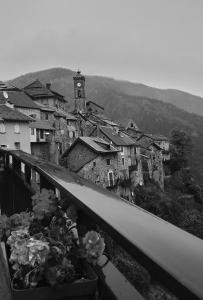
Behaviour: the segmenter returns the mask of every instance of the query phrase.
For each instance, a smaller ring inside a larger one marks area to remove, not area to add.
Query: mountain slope
[[[203,182],[203,158],[202,154],[203,144],[203,117],[189,113],[169,103],[143,96],[133,95],[133,91],[130,91],[129,86],[134,85],[130,83],[121,82],[103,77],[91,76],[86,77],[87,94],[87,98],[93,100],[104,107],[107,115],[113,119],[122,122],[130,119],[134,120],[140,129],[146,132],[156,133],[160,133],[168,136],[170,131],[174,128],[184,129],[190,134],[192,135],[194,143],[194,153],[191,164],[194,173],[198,179],[199,183]],[[69,70],[63,69],[52,69],[28,74],[19,77],[11,81],[15,86],[22,87],[29,83],[37,78],[44,82],[51,82],[54,89],[65,95],[69,102],[69,107],[71,108],[73,101],[73,81],[72,77],[76,73]]]
[[[104,77],[98,76],[86,76],[87,86],[87,94],[89,98],[95,97],[97,94],[97,89],[101,90],[101,88],[106,91],[112,92],[116,91],[122,94],[129,96],[138,96],[150,98],[160,100],[164,102],[173,104],[189,112],[198,114],[203,116],[203,98],[182,91],[170,89],[166,89],[164,90],[144,85],[145,84],[134,83],[126,81],[115,80],[111,78]],[[50,69],[27,74],[19,77],[11,81],[14,84],[19,87],[23,87],[25,85],[29,83],[37,78],[44,82],[50,81],[56,89],[61,91],[69,100],[73,98],[73,84],[72,77],[76,73],[68,69],[60,68],[53,68],[55,69]]]

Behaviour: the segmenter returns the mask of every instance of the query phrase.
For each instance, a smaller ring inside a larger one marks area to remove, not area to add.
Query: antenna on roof
[[[8,99],[8,93],[5,91],[3,91],[3,95],[5,99]]]

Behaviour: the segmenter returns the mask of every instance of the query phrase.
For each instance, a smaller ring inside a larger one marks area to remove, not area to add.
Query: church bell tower
[[[81,73],[80,71],[77,71],[76,76],[73,77],[74,83],[74,91],[75,107],[75,111],[76,113],[81,112],[79,113],[85,114],[86,112],[86,106],[85,89],[85,78]]]

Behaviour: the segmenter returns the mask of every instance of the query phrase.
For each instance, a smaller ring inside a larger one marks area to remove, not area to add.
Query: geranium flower
[[[85,254],[88,261],[94,264],[97,262],[98,258],[102,255],[105,248],[105,245],[104,240],[100,235],[100,234],[94,231],[88,231],[82,241],[85,249],[86,254]]]

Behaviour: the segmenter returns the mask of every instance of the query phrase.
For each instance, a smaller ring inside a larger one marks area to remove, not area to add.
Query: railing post
[[[9,165],[9,154],[7,152],[5,155],[5,164],[7,168]]]
[[[31,168],[29,166],[25,164],[25,179],[26,183],[30,185],[31,183]]]
[[[13,167],[14,171],[15,171],[19,174],[21,174],[21,161],[19,160],[14,157],[13,158]]]

